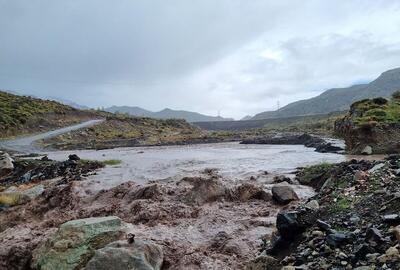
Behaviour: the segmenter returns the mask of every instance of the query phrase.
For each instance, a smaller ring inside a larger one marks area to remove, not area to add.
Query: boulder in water
[[[127,226],[120,218],[113,216],[106,217],[90,218],[70,221],[62,224],[56,234],[51,237],[33,252],[32,268],[45,269],[71,270],[75,269],[79,269],[85,266],[86,264],[94,254],[94,250],[102,248],[108,244],[117,240],[122,236],[127,228]]]
[[[160,270],[163,262],[163,253],[161,247],[151,242],[136,240],[130,244],[126,241],[117,241],[107,245],[103,248],[96,250],[94,255],[90,261],[86,264],[85,270],[107,270],[111,269],[116,270],[123,270],[127,269],[136,270]]]
[[[292,201],[297,200],[299,199],[292,187],[288,186],[284,186],[276,185],[278,186],[273,186],[271,191],[272,191],[273,198],[280,204],[287,204]]]

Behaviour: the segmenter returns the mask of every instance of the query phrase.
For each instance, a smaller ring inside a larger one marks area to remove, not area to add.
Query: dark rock
[[[384,240],[384,239],[380,231],[376,228],[369,228],[366,233],[366,239],[369,241],[373,241],[377,243],[383,242]]]
[[[332,145],[331,143],[322,143],[318,145],[317,144],[315,152],[326,153],[338,153],[344,151],[344,149],[340,147]]]
[[[68,159],[71,161],[79,161],[80,159],[80,157],[79,156],[75,154],[70,154],[72,155],[69,155]]]
[[[328,244],[329,245],[336,248],[346,243],[347,243],[350,238],[347,234],[338,232],[336,232],[329,234],[326,238],[326,240]]]
[[[288,186],[273,186],[271,192],[272,190],[273,199],[277,201],[280,204],[287,204],[292,201],[297,200],[299,199],[292,187]]]
[[[363,244],[355,248],[355,258],[353,258],[357,261],[364,260],[367,254],[371,254],[375,252],[375,251],[372,247],[367,244]]]
[[[276,226],[281,237],[286,240],[291,240],[295,238],[296,236],[304,231],[304,227],[298,221],[299,216],[299,212],[282,212],[277,215],[276,224]]]
[[[317,220],[317,225],[321,230],[326,231],[331,231],[331,226],[327,223],[321,220]]]
[[[273,179],[274,184],[275,183],[279,183],[286,182],[290,184],[292,183],[292,180],[288,177],[284,175],[277,175],[279,176],[275,176]]]
[[[43,157],[39,160],[44,161],[51,161],[48,157],[47,155]]]
[[[396,214],[388,214],[390,215],[386,215],[382,216],[382,220],[386,223],[390,224],[391,225],[396,225],[400,224],[400,215]]]

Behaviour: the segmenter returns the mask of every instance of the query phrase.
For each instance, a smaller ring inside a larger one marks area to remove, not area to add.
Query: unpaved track
[[[7,140],[0,140],[0,148],[20,152],[27,153],[36,152],[41,150],[39,146],[34,143],[40,140],[46,139],[60,135],[65,133],[83,128],[92,126],[100,123],[104,121],[104,119],[95,119],[78,124],[66,127],[51,131],[35,135],[23,137]]]

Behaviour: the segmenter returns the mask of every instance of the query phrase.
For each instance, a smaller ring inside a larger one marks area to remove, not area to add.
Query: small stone
[[[366,239],[370,240],[377,242],[382,242],[384,240],[382,235],[380,231],[376,228],[371,228],[367,230],[366,235]]]
[[[375,269],[369,266],[361,266],[353,269],[354,270],[372,270]]]
[[[372,263],[376,262],[378,257],[379,257],[380,254],[378,253],[375,253],[371,254],[367,254],[366,256],[366,260],[367,258],[368,262]]]
[[[399,241],[400,243],[400,225],[397,226],[393,228],[392,229],[391,231],[395,236],[398,242]]]
[[[305,207],[310,209],[317,210],[320,208],[319,204],[317,200],[312,200],[306,204]]]
[[[315,237],[323,237],[324,235],[324,233],[322,231],[316,230],[312,232],[312,236]]]
[[[349,263],[347,261],[341,261],[341,265],[345,266]]]
[[[346,254],[342,252],[340,252],[338,256],[340,259],[347,259],[348,258]]]
[[[371,155],[373,152],[372,147],[368,145],[369,146],[365,146],[364,148],[361,152],[362,155]]]
[[[246,270],[255,270],[268,269],[268,267],[274,267],[278,269],[277,267],[279,266],[279,261],[272,257],[268,256],[258,256],[258,257],[248,263],[246,267]]]
[[[385,254],[388,256],[392,258],[396,258],[399,257],[400,253],[399,255],[399,250],[395,247],[390,247],[390,248],[386,250]]]
[[[272,191],[273,199],[277,201],[280,204],[287,204],[292,201],[297,200],[299,199],[292,187],[288,186],[273,186],[271,190]]]
[[[321,220],[317,220],[317,224],[320,229],[324,231],[328,231],[331,230],[331,226],[327,223]]]
[[[79,156],[75,154],[70,154],[72,155],[69,155],[68,159],[71,161],[79,161],[80,159],[80,157]]]
[[[396,214],[388,214],[390,215],[386,215],[382,216],[382,220],[386,223],[395,225],[400,224],[400,215]]]
[[[385,166],[385,163],[380,163],[376,165],[367,172],[372,173],[376,172],[381,169]]]
[[[365,179],[367,175],[364,171],[356,171],[353,178],[354,180],[354,181],[358,182],[364,180],[365,180]]]
[[[282,270],[293,270],[297,269],[293,266],[285,266],[280,269]]]
[[[360,222],[360,218],[358,216],[354,215],[355,216],[350,217],[350,221],[354,224],[358,224]]]
[[[335,247],[339,247],[340,246],[346,242],[347,242],[348,238],[348,237],[346,234],[342,233],[334,232],[336,233],[329,234],[326,239],[327,243],[331,246]]]

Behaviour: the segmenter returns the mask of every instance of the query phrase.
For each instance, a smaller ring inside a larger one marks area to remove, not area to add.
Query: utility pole
[[[280,108],[280,101],[278,99],[277,104],[277,110],[281,109]]]
[[[218,117],[220,117],[220,110],[218,110]]]

